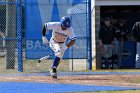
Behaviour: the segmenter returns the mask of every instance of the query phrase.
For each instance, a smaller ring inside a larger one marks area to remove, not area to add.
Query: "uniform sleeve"
[[[51,30],[57,28],[57,26],[60,24],[56,22],[47,22],[49,23],[45,23],[45,25],[46,29]]]
[[[69,38],[71,40],[75,40],[76,38],[75,34],[72,28],[70,29]]]

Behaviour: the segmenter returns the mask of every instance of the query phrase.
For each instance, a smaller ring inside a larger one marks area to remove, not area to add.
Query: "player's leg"
[[[57,78],[57,67],[60,61],[60,58],[56,56],[55,55],[54,60],[52,66],[50,69],[50,73],[52,77],[53,75],[53,78]]]
[[[51,45],[51,47],[54,52],[55,56],[54,55],[54,60],[52,66],[52,67],[56,67],[57,69],[57,65],[58,66],[60,61],[63,56],[64,53],[62,52],[59,44],[55,43],[54,43],[52,47]]]
[[[109,68],[112,68],[113,67],[112,60],[112,49],[113,51],[112,45],[108,45],[107,50],[108,60],[109,64]]]
[[[102,63],[103,68],[108,68],[108,64],[107,55],[107,46],[108,45],[104,44],[102,58],[103,56],[102,60],[103,58]]]
[[[60,62],[61,58],[57,56],[62,54],[61,53],[61,51],[59,55],[58,53],[56,54],[55,55],[54,60],[52,64],[52,66],[50,70],[50,74],[54,77],[52,78],[57,78],[57,68]]]
[[[54,52],[55,54],[54,60],[52,66],[50,70],[50,74],[55,78],[57,78],[57,68],[59,64],[62,57],[63,57],[64,53],[61,49],[61,45],[60,45],[52,40],[50,42],[50,46]]]
[[[59,66],[60,58],[56,56],[55,55],[54,60],[52,66],[52,67],[56,67],[57,69],[58,64]]]

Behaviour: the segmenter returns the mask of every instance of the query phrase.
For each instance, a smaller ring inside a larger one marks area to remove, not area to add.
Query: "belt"
[[[64,44],[63,43],[65,42],[58,42],[52,38],[56,43]]]

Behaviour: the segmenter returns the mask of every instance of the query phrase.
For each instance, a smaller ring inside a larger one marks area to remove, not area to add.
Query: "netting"
[[[54,56],[52,56],[48,59],[41,62],[39,67],[35,66],[38,64],[37,61],[40,58],[47,55],[52,54],[53,54],[53,52],[49,47],[49,45],[44,45],[43,46],[41,38],[42,36],[41,30],[42,32],[42,26],[44,23],[51,22],[56,22],[60,21],[61,17],[66,16],[70,16],[72,21],[72,26],[77,37],[77,39],[75,45],[67,50],[65,53],[61,63],[59,67],[61,71],[65,71],[80,70],[86,70],[89,68],[87,67],[88,61],[88,41],[90,41],[88,36],[89,31],[88,26],[88,0],[58,0],[60,1],[54,0],[32,0],[30,1],[25,1],[25,35],[26,33],[25,42],[26,42],[25,49],[26,51],[25,56],[26,54],[24,62],[27,64],[24,64],[24,69],[29,69],[35,71],[48,71],[50,66],[51,66],[53,59]],[[46,36],[48,40],[50,39],[51,35],[51,31],[48,31]],[[81,66],[79,67],[77,69],[77,66]]]
[[[10,0],[6,2],[0,2],[0,21],[1,19],[0,24],[0,62],[1,66],[0,64],[0,69],[2,73],[9,72],[13,72],[17,71],[18,66],[17,63],[17,56],[18,52],[17,47],[17,43],[18,37],[16,33],[17,33],[16,28],[17,24],[16,21],[17,7],[17,3],[13,1],[10,1]]]

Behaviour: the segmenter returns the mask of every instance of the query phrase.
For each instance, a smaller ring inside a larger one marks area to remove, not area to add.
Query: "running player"
[[[63,56],[66,49],[74,45],[75,43],[75,41],[76,37],[72,27],[71,26],[71,21],[70,17],[66,16],[62,17],[62,18],[60,22],[51,22],[45,23],[45,24],[42,31],[42,40],[44,44],[50,43],[49,44],[50,48],[53,50],[55,55],[53,63],[51,68],[50,69],[50,73],[53,78],[57,78],[57,68],[59,64],[60,60],[60,58],[61,60]],[[48,41],[46,37],[46,33],[48,30],[52,30],[52,36],[50,40],[50,42],[48,42]],[[68,37],[70,41],[67,45],[66,43]]]

